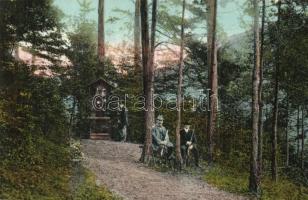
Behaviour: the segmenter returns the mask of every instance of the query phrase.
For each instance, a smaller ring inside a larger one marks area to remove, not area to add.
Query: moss
[[[249,174],[246,172],[242,172],[241,170],[219,166],[215,166],[207,172],[204,176],[204,180],[210,184],[215,186],[220,189],[234,193],[245,195],[249,195],[248,186],[248,182]],[[308,200],[308,188],[306,187],[299,186],[295,184],[288,179],[284,177],[280,177],[279,181],[277,183],[273,182],[268,176],[262,178],[261,187],[262,191],[261,198],[263,200]]]

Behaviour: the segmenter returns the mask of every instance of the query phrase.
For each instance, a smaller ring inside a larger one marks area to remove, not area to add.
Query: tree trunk
[[[262,171],[263,162],[262,164],[263,151],[263,99],[262,89],[263,79],[263,69],[264,65],[263,61],[264,43],[264,31],[265,17],[266,11],[265,9],[266,5],[265,0],[262,0],[262,14],[261,29],[261,33],[260,37],[261,41],[260,46],[260,79],[259,90],[259,94],[258,96],[260,105],[259,110],[259,119],[258,136],[259,140],[258,149],[258,159],[259,171],[261,177]]]
[[[177,115],[176,134],[176,156],[177,164],[181,167],[182,162],[180,142],[180,138],[181,118],[181,109],[182,97],[183,77],[184,57],[183,59],[184,45],[184,26],[185,10],[186,4],[185,0],[183,0],[182,12],[181,27],[181,39],[180,50],[179,69],[178,85],[177,96]]]
[[[253,0],[254,14],[254,55],[255,53],[254,60],[253,80],[252,97],[252,136],[251,161],[251,165],[249,181],[249,189],[253,194],[259,195],[260,191],[260,176],[258,164],[258,148],[259,140],[258,142],[259,110],[259,95],[260,73],[260,59],[259,24],[259,9],[258,0]]]
[[[141,32],[142,52],[142,58],[143,78],[143,92],[146,97],[147,89],[147,83],[149,71],[150,57],[151,54],[149,34],[148,12],[148,1],[146,0],[141,0],[140,6],[141,20]]]
[[[98,58],[100,63],[103,63],[105,55],[105,39],[104,22],[104,0],[99,0],[98,13],[98,54]]]
[[[296,160],[300,159],[299,158],[300,150],[300,106],[298,106],[297,117],[297,156]]]
[[[151,40],[150,53],[150,61],[149,59],[150,65],[154,71],[155,51],[156,34],[157,15],[157,0],[153,0],[152,3],[152,15],[151,32],[151,37],[150,42]],[[152,78],[154,79],[154,75]],[[154,80],[153,81],[154,83]]]
[[[153,0],[152,7],[152,15],[151,32],[151,62],[152,66],[154,62],[155,45],[155,41],[156,37],[155,36],[156,31],[157,15],[157,0]]]
[[[276,183],[277,181],[277,132],[278,114],[278,92],[279,88],[278,83],[278,75],[277,71],[278,66],[276,66],[275,79],[275,89],[274,93],[275,97],[274,102],[272,127],[272,136],[271,140],[272,144],[272,151],[271,166],[271,170],[272,178]]]
[[[278,176],[277,169],[277,139],[278,113],[279,109],[278,104],[279,82],[280,59],[280,45],[278,40],[277,44],[276,61],[275,69],[275,73],[274,78],[275,76],[274,85],[274,98],[272,126],[272,149],[271,168],[272,178],[276,183],[277,181]],[[281,6],[281,2],[279,1],[277,6],[278,6],[277,30],[278,34],[281,34],[279,33],[280,27],[280,18]]]
[[[69,128],[68,132],[69,136],[69,140],[72,136],[72,129],[75,113],[76,103],[76,99],[77,98],[73,97],[73,102],[72,109],[70,113]]]
[[[140,0],[135,0],[135,11],[134,28],[134,62],[135,66],[138,70],[139,71],[141,67],[141,59],[140,55],[141,53],[141,49],[140,38],[141,36],[140,29],[141,31],[140,22],[141,24],[140,19],[141,19],[140,14]]]
[[[301,126],[302,130],[301,139],[301,168],[304,170],[304,146],[305,135],[304,126],[304,117],[305,119],[304,110],[304,106],[302,106],[302,115]]]
[[[151,40],[150,55],[150,66],[151,66],[153,71],[152,78],[152,83],[154,83],[155,73],[155,67],[154,63],[155,59],[155,51],[156,33],[157,15],[157,6],[158,2],[157,0],[153,0],[152,3],[152,15],[151,32],[151,37],[150,42]],[[155,114],[154,110],[152,113],[151,111],[152,117],[152,122],[150,123],[154,124]],[[152,86],[152,97],[154,94],[154,86]]]
[[[141,10],[141,14],[142,36],[142,53],[143,75],[143,83],[145,99],[145,105],[146,109],[144,113],[145,120],[144,125],[145,134],[145,138],[143,150],[140,161],[147,163],[149,160],[152,153],[151,150],[152,139],[153,113],[154,112],[153,107],[153,67],[151,64],[150,60],[149,37],[148,13],[148,5],[147,0],[142,0],[140,8]]]
[[[210,106],[209,110],[208,119],[208,157],[210,165],[213,161],[213,156],[214,144],[213,137],[216,131],[217,112],[218,92],[217,83],[218,85],[217,70],[217,55],[216,32],[216,27],[217,5],[217,0],[209,0],[208,3],[208,21],[207,19],[208,24],[207,45],[208,53],[207,51],[208,66],[209,70],[208,71],[208,79],[209,83],[208,84],[210,88],[209,106]]]
[[[286,130],[286,139],[285,137],[286,141],[286,167],[289,167],[289,137],[288,133],[289,123],[289,98],[287,97],[287,120],[286,125],[287,123]]]

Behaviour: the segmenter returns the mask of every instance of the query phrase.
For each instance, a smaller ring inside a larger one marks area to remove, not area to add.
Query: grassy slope
[[[209,172],[205,174],[204,178],[208,183],[213,185],[219,188],[230,192],[242,194],[249,195],[248,186],[248,180],[249,174],[240,170],[237,170],[220,166],[214,166]],[[280,180],[276,183],[272,182],[269,177],[263,177],[262,182],[262,194],[261,199],[264,200],[308,200],[308,187],[301,187],[296,185],[286,178],[280,176]]]
[[[9,170],[0,168],[0,199],[15,200],[21,199],[38,200],[66,200],[70,199],[75,200],[105,200],[115,200],[120,199],[113,194],[104,187],[96,185],[95,176],[89,171],[85,169],[82,175],[84,177],[83,181],[79,183],[75,191],[72,191],[70,183],[73,171],[67,168],[51,169],[47,167],[43,168],[37,168],[32,166],[31,169],[23,169]]]

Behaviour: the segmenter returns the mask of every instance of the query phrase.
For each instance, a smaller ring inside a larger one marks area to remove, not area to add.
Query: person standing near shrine
[[[120,104],[120,113],[119,126],[118,124],[120,138],[121,142],[126,142],[127,137],[128,121],[128,111],[126,107],[122,104]]]

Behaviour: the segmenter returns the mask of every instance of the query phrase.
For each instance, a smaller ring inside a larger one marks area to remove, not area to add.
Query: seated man
[[[153,151],[158,151],[162,147],[166,147],[167,149],[167,158],[170,158],[173,149],[173,145],[169,140],[168,132],[164,126],[163,125],[163,116],[161,115],[159,115],[156,120],[156,124],[155,125],[152,129],[152,143]]]
[[[182,158],[186,159],[188,151],[189,152],[192,152],[194,157],[196,167],[197,166],[199,166],[199,156],[196,144],[197,142],[195,134],[190,129],[190,125],[184,125],[184,129],[180,131],[181,151]]]

